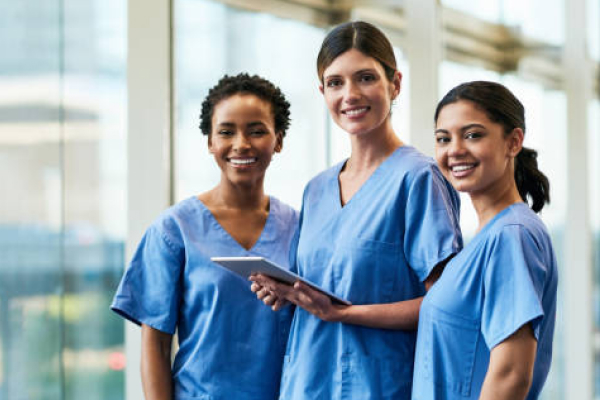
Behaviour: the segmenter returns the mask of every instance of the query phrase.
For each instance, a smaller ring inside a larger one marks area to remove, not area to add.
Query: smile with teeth
[[[369,107],[361,107],[363,108],[359,108],[343,111],[341,112],[349,116],[356,116],[365,112],[368,111]]]
[[[229,159],[229,162],[235,166],[243,166],[251,164],[257,161],[257,158],[253,157],[251,158],[233,158]]]
[[[450,167],[451,171],[456,172],[460,172],[472,169],[473,168],[477,165],[474,164],[464,164],[460,165],[457,165]]]

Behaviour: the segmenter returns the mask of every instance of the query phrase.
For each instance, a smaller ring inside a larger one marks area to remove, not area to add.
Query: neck
[[[351,155],[346,165],[346,171],[359,171],[373,168],[377,166],[393,153],[397,148],[403,145],[402,141],[397,137],[391,125],[389,117],[383,128],[377,131],[372,131],[365,134],[351,136]]]
[[[477,214],[479,222],[479,225],[477,231],[479,231],[492,219],[503,210],[513,204],[524,201],[521,198],[513,178],[511,183],[507,185],[503,185],[499,187],[489,190],[484,193],[471,193],[470,197]]]
[[[262,182],[252,185],[234,185],[229,182],[221,181],[216,187],[209,192],[214,203],[227,208],[233,208],[243,210],[250,210],[267,209],[269,204],[269,198],[264,194],[264,190]]]

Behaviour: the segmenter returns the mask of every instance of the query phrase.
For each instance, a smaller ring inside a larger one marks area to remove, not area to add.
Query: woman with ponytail
[[[537,399],[548,374],[551,362],[557,291],[557,270],[555,257],[549,235],[541,219],[536,215],[549,200],[549,181],[538,168],[535,151],[523,147],[525,128],[523,105],[508,89],[498,83],[478,81],[465,83],[454,88],[438,104],[435,114],[436,160],[441,171],[457,190],[469,194],[479,219],[478,232],[471,242],[447,264],[442,275],[426,295],[421,305],[413,384],[412,400],[493,399]]]

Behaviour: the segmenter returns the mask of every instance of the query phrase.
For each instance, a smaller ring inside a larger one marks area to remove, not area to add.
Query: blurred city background
[[[400,138],[430,154],[433,147],[433,110],[438,99],[453,86],[466,80],[485,79],[503,82],[524,102],[527,113],[526,145],[539,150],[539,163],[551,180],[552,203],[541,215],[552,233],[561,275],[554,362],[542,399],[600,400],[600,105],[600,0],[206,0],[0,0],[0,400],[142,399],[139,383],[139,331],[108,310],[131,250],[152,218],[168,205],[211,188],[220,176],[198,128],[200,105],[209,88],[225,73],[250,72],[260,74],[280,86],[292,104],[292,125],[281,154],[276,157],[267,175],[267,191],[299,208],[304,184],[316,173],[349,155],[348,139],[329,119],[318,89],[314,60],[322,40],[332,25],[351,19],[363,19],[378,25],[392,38],[403,79],[402,92],[392,115]],[[467,240],[473,236],[476,220],[465,198],[461,219]]]

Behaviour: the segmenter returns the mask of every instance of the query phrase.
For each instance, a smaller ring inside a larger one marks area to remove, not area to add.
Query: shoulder
[[[310,188],[321,187],[327,184],[330,180],[338,175],[342,167],[346,162],[348,160],[344,160],[322,171],[312,178],[308,183],[306,187],[307,189]]]
[[[332,185],[337,181],[337,177],[346,160],[344,160],[325,170],[319,173],[308,182],[304,190],[303,198],[305,200],[309,197],[319,198],[323,192],[328,192],[332,190]]]
[[[184,238],[187,234],[189,229],[198,229],[202,230],[203,218],[199,217],[202,213],[202,203],[195,197],[190,197],[175,204],[163,211],[154,221],[148,230],[154,232],[162,237],[171,247],[178,248],[183,247],[184,243]]]
[[[517,245],[522,249],[531,248],[537,252],[546,253],[553,256],[553,251],[549,233],[545,225],[536,213],[532,211],[526,203],[518,203],[512,205],[507,209],[503,211],[493,223],[488,235],[490,240],[497,244]]]
[[[273,196],[270,196],[270,212],[274,214],[272,215],[283,224],[289,226],[294,226],[294,227],[298,224],[299,216],[299,212],[295,209],[289,205],[281,201],[277,198]]]
[[[408,179],[418,179],[432,176],[441,177],[441,174],[434,159],[422,153],[412,146],[404,145],[398,155],[394,160],[396,167],[404,170]]]

